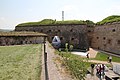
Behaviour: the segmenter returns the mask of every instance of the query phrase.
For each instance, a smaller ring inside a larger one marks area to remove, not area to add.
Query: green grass
[[[109,16],[102,20],[102,21],[95,23],[98,25],[102,25],[107,23],[118,22],[120,21],[120,15],[111,15],[113,16]]]
[[[23,23],[16,25],[20,27],[21,26],[26,26],[30,27],[28,26],[39,25],[56,25],[65,24],[63,25],[68,24],[82,24],[86,25],[85,24],[90,26],[94,26],[92,25],[96,24],[92,21],[88,20],[85,21],[81,20],[70,20],[62,21],[58,21],[50,19],[44,19],[44,20],[36,22],[31,22]]]
[[[87,68],[91,66],[89,65],[92,63],[87,62],[87,60],[86,59],[81,57],[77,55],[72,54],[69,52],[60,52],[56,51],[56,53],[60,55],[61,57],[62,55],[63,60],[62,60],[64,65],[66,66],[66,67],[77,80],[84,80],[85,76],[86,76]]]
[[[39,44],[35,45],[31,45],[17,46],[0,46],[0,80],[40,80],[41,68],[41,45],[37,45]]]
[[[58,21],[50,19],[44,19],[41,21],[35,22],[31,22],[23,23],[16,25],[20,27],[21,26],[29,26],[27,27],[32,26],[36,25],[34,26],[41,25],[57,25],[64,24],[62,25],[67,24],[84,24],[92,27],[93,26],[96,24],[92,21],[90,20],[83,21],[85,20],[72,20]],[[120,15],[112,15],[110,16],[109,16],[104,19],[103,20],[96,23],[98,25],[102,25],[107,23],[118,22],[120,21]]]
[[[96,57],[96,58],[93,59],[104,61],[108,61],[107,57],[109,57],[109,55],[101,52],[99,52]],[[120,57],[112,56],[112,61],[115,62],[120,62]]]

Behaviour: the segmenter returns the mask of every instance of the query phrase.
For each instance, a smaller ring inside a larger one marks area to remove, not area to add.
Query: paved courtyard
[[[91,58],[95,58],[97,54],[98,51],[94,49],[90,48],[89,51],[85,52],[79,52],[75,51],[77,52],[73,51],[72,54],[74,54],[79,55],[83,57],[88,57],[86,56],[89,52],[89,57]]]

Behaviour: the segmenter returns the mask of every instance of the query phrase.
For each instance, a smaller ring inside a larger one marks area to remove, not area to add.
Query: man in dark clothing
[[[86,54],[88,55],[86,55],[89,60],[89,53]]]
[[[109,61],[111,64],[112,58],[112,56],[109,56]]]
[[[91,74],[93,77],[94,73],[94,66],[96,65],[92,64],[91,65]]]

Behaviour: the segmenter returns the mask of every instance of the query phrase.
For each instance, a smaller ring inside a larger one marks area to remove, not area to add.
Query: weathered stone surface
[[[100,49],[106,51],[115,53],[120,54],[120,23],[111,23],[113,24],[109,24],[98,26],[97,25],[94,29],[93,38],[92,39],[91,46],[94,48]]]
[[[11,36],[13,37],[9,37],[5,36],[7,37],[0,37],[0,45],[2,46],[11,45],[15,45],[28,44],[38,44],[43,42],[43,37],[19,37],[21,36],[18,37],[14,36],[16,37]]]
[[[87,29],[87,25],[73,24],[74,25],[68,24],[66,25],[47,25],[31,26],[16,26],[15,31],[34,31],[44,33],[48,35],[48,41],[51,42],[53,41],[51,40],[55,37],[53,36],[59,36],[61,40],[62,44],[62,47],[65,47],[65,43],[69,43],[69,45],[74,45],[72,46],[76,49],[88,49],[88,45],[89,47],[88,42]]]
[[[120,75],[120,64],[113,64],[113,71],[118,74]]]
[[[5,33],[0,33],[0,46],[12,45],[16,45],[27,44],[36,44],[43,43],[44,39],[44,37],[47,37],[47,35],[39,33],[27,32],[3,32]]]
[[[73,45],[75,49],[88,49],[88,47],[91,47],[102,50],[115,53],[118,54],[120,54],[120,22],[114,22],[112,23],[105,24],[103,25],[98,25],[100,26],[96,25],[95,27],[89,27],[86,25],[75,24],[73,25],[69,24],[71,25],[44,25],[38,26],[40,25],[34,26],[16,26],[15,31],[32,31],[44,33],[48,34],[48,38],[49,42],[52,42],[53,37],[55,36],[59,36],[62,42],[62,46],[64,47],[65,43],[68,43]]]

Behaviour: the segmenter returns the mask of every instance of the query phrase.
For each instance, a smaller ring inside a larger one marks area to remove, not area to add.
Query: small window
[[[63,37],[60,37],[60,40],[63,40]]]
[[[23,41],[20,41],[20,44],[23,44]]]
[[[42,32],[43,32],[42,28],[41,31]]]
[[[108,42],[108,44],[111,44],[111,39],[109,39]]]
[[[25,44],[27,44],[27,41],[25,41]]]
[[[51,30],[46,31],[49,32],[51,32]]]
[[[99,46],[98,49],[100,49]]]
[[[70,32],[73,32],[73,29],[71,29]]]
[[[117,44],[120,45],[120,40],[118,40]]]
[[[106,47],[106,44],[104,44],[104,47]]]
[[[103,37],[103,40],[107,39],[105,38],[107,37]]]
[[[74,38],[71,38],[71,40],[74,40]]]
[[[61,32],[59,29],[58,32]]]
[[[51,30],[46,31],[49,32],[51,32]]]
[[[113,29],[112,32],[115,32],[115,29]]]
[[[32,41],[29,42],[32,43]]]
[[[88,32],[91,32],[91,30],[88,30]]]
[[[99,37],[95,37],[98,39],[99,39]]]

